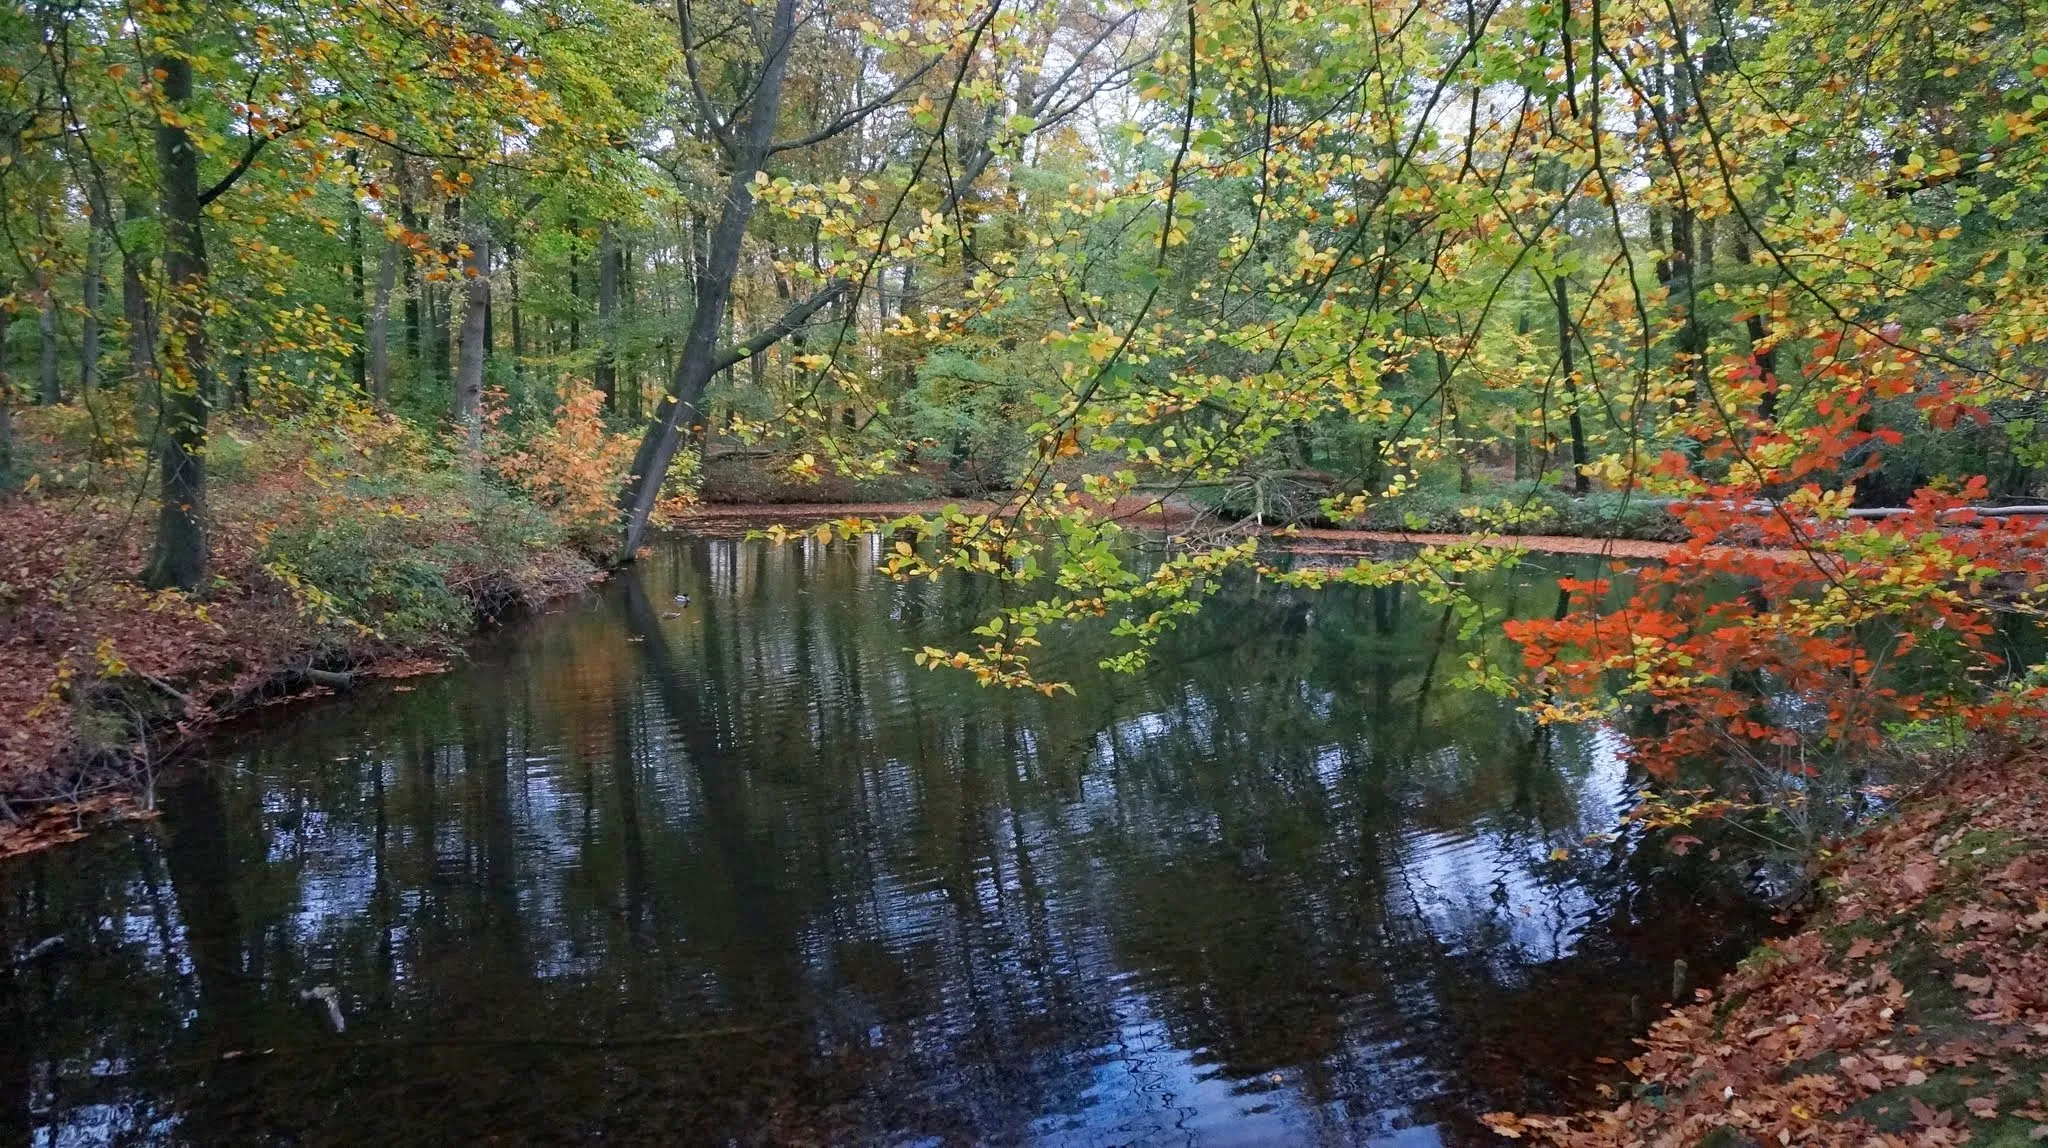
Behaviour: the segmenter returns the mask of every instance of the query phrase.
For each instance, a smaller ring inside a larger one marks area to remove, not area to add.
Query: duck
[[[688,606],[691,600],[690,596],[686,594],[678,594],[674,596],[674,600],[678,605]]]

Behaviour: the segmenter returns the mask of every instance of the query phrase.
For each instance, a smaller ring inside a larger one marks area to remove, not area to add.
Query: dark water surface
[[[1408,594],[1236,589],[1174,639],[1160,669],[1110,680],[1068,651],[1080,696],[1046,701],[915,668],[905,647],[954,643],[997,601],[995,588],[961,581],[899,586],[870,570],[877,544],[792,547],[714,540],[678,543],[581,604],[512,628],[454,672],[273,713],[222,738],[208,767],[164,794],[162,819],[0,867],[0,964],[55,935],[56,953],[0,976],[0,1137],[11,1143],[320,1143],[1428,1144],[1479,1140],[1478,1112],[1580,1099],[1668,995],[1674,957],[1704,976],[1747,947],[1758,912],[1698,857],[1584,837],[1613,829],[1633,787],[1604,731],[1535,731],[1505,703],[1448,684],[1461,667],[1439,612]],[[1526,567],[1498,578],[1494,600],[1522,615],[1553,609],[1556,571]],[[337,1033],[316,990],[326,986],[346,1023]]]

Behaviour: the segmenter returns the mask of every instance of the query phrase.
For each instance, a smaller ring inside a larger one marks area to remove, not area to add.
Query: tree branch
[[[694,98],[700,112],[718,142],[730,153],[736,147],[728,125],[719,115],[703,85],[697,64],[696,49],[692,46],[690,33],[689,0],[677,0],[679,32],[686,70]]]
[[[772,144],[769,149],[770,154],[799,149],[821,143],[853,127],[876,111],[898,99],[946,57],[942,55],[934,57],[888,92],[842,116],[818,130],[801,137]]]
[[[840,279],[832,282],[786,312],[771,325],[758,333],[741,346],[721,353],[711,373],[715,375],[763,352],[792,333],[808,321],[811,316],[844,294],[851,284],[849,280]]]
[[[228,173],[219,181],[199,195],[198,202],[201,207],[208,205],[231,187],[248,169],[259,153],[275,138],[296,129],[299,125],[294,124],[287,127],[275,135],[262,135],[254,137],[242,156]]]

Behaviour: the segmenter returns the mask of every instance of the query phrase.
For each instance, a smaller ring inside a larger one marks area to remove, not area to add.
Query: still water
[[[1581,1101],[1670,994],[1674,958],[1710,975],[1753,940],[1759,912],[1713,865],[1608,832],[1634,791],[1609,732],[1534,730],[1506,704],[1450,684],[1461,664],[1440,614],[1410,594],[1233,587],[1141,677],[1098,675],[1086,642],[1058,650],[1080,693],[1054,700],[994,691],[912,665],[911,648],[962,642],[1002,591],[963,580],[900,586],[871,571],[879,543],[790,546],[680,539],[599,593],[496,635],[455,671],[273,712],[221,737],[207,762],[162,795],[162,817],[0,868],[0,1139],[42,1145],[121,1143],[1428,1144],[1482,1141],[1479,1112]],[[1523,566],[1488,587],[1494,604],[1522,615],[1554,608],[1558,570]],[[10,959],[52,936],[62,947],[8,973]]]

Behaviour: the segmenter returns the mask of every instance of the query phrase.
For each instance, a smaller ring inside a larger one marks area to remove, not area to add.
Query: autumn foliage
[[[1814,781],[1841,764],[1870,757],[1888,740],[1929,725],[1951,743],[1978,732],[2006,729],[2048,707],[2048,686],[2012,663],[2016,636],[2038,611],[2048,573],[2048,529],[2039,516],[1979,513],[1990,492],[1983,477],[1919,489],[1899,512],[1856,512],[1856,481],[1873,473],[1897,432],[1871,426],[1873,404],[1906,395],[1951,419],[1981,415],[1925,360],[1900,350],[1884,333],[1869,333],[1847,348],[1829,340],[1808,371],[1817,419],[1793,434],[1757,419],[1735,436],[1702,434],[1696,458],[1671,451],[1650,478],[1682,498],[1674,508],[1691,533],[1662,564],[1627,571],[1625,595],[1613,579],[1566,580],[1571,608],[1559,617],[1508,622],[1507,632],[1522,648],[1534,712],[1547,722],[1626,712],[1639,761],[1667,779],[1688,763],[1729,761],[1753,768],[1755,777],[1815,795]],[[1716,482],[1698,476],[1711,467],[1725,476]]]

